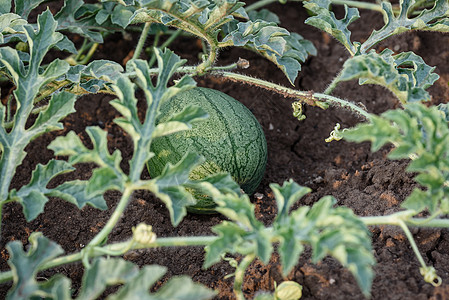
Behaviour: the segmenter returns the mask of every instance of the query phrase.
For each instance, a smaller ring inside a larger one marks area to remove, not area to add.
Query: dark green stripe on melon
[[[148,163],[149,174],[154,177],[159,175],[168,161],[175,165],[189,150],[205,157],[206,161],[194,169],[190,175],[190,179],[201,179],[213,174],[221,172],[229,172],[233,178],[247,194],[252,194],[259,184],[264,174],[267,158],[267,147],[265,137],[262,128],[251,112],[242,104],[228,95],[216,90],[204,88],[194,88],[176,96],[163,104],[160,110],[160,118],[157,122],[163,122],[175,113],[180,112],[186,105],[196,105],[202,108],[209,114],[209,118],[204,121],[196,122],[191,130],[184,131],[155,139],[152,143],[151,150],[155,155]],[[197,205],[188,208],[193,212],[212,212],[215,205],[211,199],[199,195],[195,195],[198,201]]]

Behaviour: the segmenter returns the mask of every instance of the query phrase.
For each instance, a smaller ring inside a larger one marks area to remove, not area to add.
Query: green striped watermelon
[[[157,138],[152,142],[151,151],[156,154],[147,164],[150,176],[158,176],[168,162],[175,164],[189,151],[197,153],[205,157],[205,162],[198,166],[191,172],[190,177],[193,180],[201,179],[219,172],[229,172],[233,178],[247,194],[252,194],[259,184],[263,176],[267,160],[267,147],[265,137],[262,128],[249,109],[233,98],[219,91],[206,88],[194,88],[174,97],[162,105],[159,122],[166,120],[169,116],[180,111],[187,105],[196,105],[202,108],[209,114],[209,118],[203,121],[194,123],[192,129]],[[196,205],[189,207],[189,212],[208,213],[214,212],[215,203],[208,196],[195,195],[198,201]]]

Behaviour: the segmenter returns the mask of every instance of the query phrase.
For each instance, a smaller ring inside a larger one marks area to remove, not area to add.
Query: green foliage
[[[161,0],[137,0],[137,2],[142,8],[136,11],[130,22],[138,23],[151,21],[169,26],[180,28],[198,36],[204,35],[217,38],[221,26],[232,20],[234,16],[241,17],[247,17],[245,11],[240,8],[245,4],[234,0],[227,0],[214,3],[211,1],[201,1],[189,0],[175,1],[171,0],[167,1]]]
[[[220,194],[212,189],[207,192],[212,195],[219,206],[217,210],[230,220],[215,226],[213,230],[219,237],[206,248],[205,268],[219,261],[221,256],[226,253],[239,253],[245,255],[253,254],[260,258],[264,263],[268,263],[273,251],[272,243],[279,242],[278,250],[283,268],[283,272],[286,276],[297,262],[304,249],[304,245],[311,245],[313,250],[312,261],[317,262],[329,254],[337,259],[353,273],[365,295],[369,294],[373,277],[372,266],[374,262],[371,251],[370,233],[361,220],[355,216],[351,210],[342,207],[332,208],[336,201],[330,196],[324,197],[311,207],[301,207],[290,212],[293,205],[303,196],[311,190],[298,185],[291,180],[282,186],[275,184],[270,185],[276,197],[278,209],[278,214],[271,227],[266,227],[254,217],[254,206],[246,195],[240,196],[234,193]]]
[[[9,39],[5,38],[17,32],[23,32],[23,25],[27,24],[27,21],[19,16],[19,15],[13,13],[9,13],[9,9],[8,12],[6,12],[0,15],[0,44],[2,44],[6,43]]]
[[[29,13],[41,3],[45,1],[46,0],[16,0],[14,1],[15,7],[15,13],[21,16],[22,18],[27,19]],[[10,8],[10,3],[9,5],[9,10]]]
[[[335,38],[347,48],[351,55],[355,55],[359,50],[359,43],[352,43],[350,39],[351,33],[348,28],[349,25],[360,17],[357,8],[349,8],[345,4],[345,14],[344,18],[340,20],[336,18],[335,14],[328,10],[331,4],[331,0],[309,0],[304,2],[304,7],[316,15],[308,18],[305,22],[307,24],[315,27],[328,33]]]
[[[149,293],[150,288],[167,272],[164,267],[149,265],[142,268],[122,259],[97,256],[120,256],[130,249],[156,246],[160,241],[147,225],[142,240],[104,245],[136,189],[147,189],[165,203],[173,225],[178,225],[186,214],[186,208],[197,203],[192,193],[199,192],[212,196],[218,205],[217,210],[228,219],[212,228],[218,236],[197,237],[206,248],[205,267],[215,264],[226,253],[245,255],[247,262],[257,257],[267,264],[276,248],[286,276],[296,264],[306,245],[311,247],[313,263],[330,254],[351,271],[365,296],[369,294],[373,277],[370,235],[362,219],[345,207],[335,207],[336,200],[327,195],[310,207],[295,207],[296,202],[311,190],[290,181],[282,186],[271,184],[279,212],[269,228],[255,217],[254,206],[228,174],[216,174],[199,181],[189,180],[189,173],[203,158],[188,152],[177,165],[168,164],[159,176],[149,179],[141,179],[142,170],[153,155],[149,148],[155,138],[190,129],[193,122],[204,120],[208,115],[199,107],[189,106],[156,126],[160,106],[174,96],[196,86],[193,75],[202,75],[217,69],[214,65],[219,49],[231,46],[251,49],[276,64],[293,84],[306,58],[317,53],[312,44],[297,33],[292,33],[279,26],[279,18],[266,10],[246,13],[243,2],[235,0],[216,1],[200,0],[118,0],[89,4],[81,0],[67,0],[54,18],[48,9],[39,16],[36,24],[28,24],[28,16],[43,0],[0,0],[0,74],[14,84],[14,91],[6,104],[0,103],[0,206],[10,202],[21,203],[26,220],[31,221],[41,214],[50,197],[58,197],[81,208],[87,205],[100,209],[108,208],[103,196],[107,190],[118,190],[122,197],[107,224],[86,246],[82,252],[64,256],[62,248],[39,233],[31,233],[27,252],[18,240],[7,244],[11,271],[0,273],[1,281],[14,280],[7,299],[49,298],[72,299],[70,279],[58,274],[44,282],[37,280],[37,273],[50,267],[82,260],[85,268],[79,299],[97,299],[110,286],[117,286],[117,292],[109,299],[208,299],[216,294],[185,277],[174,277],[154,293]],[[370,117],[367,123],[339,133],[347,139],[354,141],[371,141],[373,151],[391,142],[395,147],[388,156],[393,159],[412,159],[407,171],[418,173],[415,180],[423,187],[415,189],[402,205],[408,217],[428,209],[432,219],[449,212],[448,188],[449,172],[448,151],[449,147],[448,104],[429,108],[417,103],[431,98],[426,91],[439,77],[419,56],[410,52],[394,54],[388,49],[379,54],[369,50],[379,42],[396,34],[412,30],[449,31],[449,3],[444,0],[436,0],[429,9],[422,9],[415,0],[401,0],[396,16],[389,2],[382,3],[385,26],[373,32],[363,44],[351,41],[350,25],[359,18],[358,9],[345,7],[345,16],[339,20],[329,9],[331,0],[308,0],[303,5],[314,15],[305,22],[328,33],[345,46],[351,55],[334,83],[358,78],[361,84],[379,84],[393,92],[404,105],[404,110],[396,110]],[[77,96],[100,91],[118,96],[110,103],[122,116],[114,120],[127,134],[133,147],[128,174],[121,169],[122,156],[119,150],[109,151],[106,132],[97,127],[85,128],[91,147],[86,146],[74,131],[57,138],[48,146],[56,155],[65,157],[66,161],[52,159],[35,167],[28,183],[11,190],[12,177],[26,155],[25,148],[35,137],[64,128],[60,120],[73,112]],[[118,63],[99,59],[85,66],[91,57],[83,52],[112,32],[122,31],[143,22],[153,22],[164,28],[176,27],[206,41],[210,48],[198,67],[184,67],[185,61],[169,50],[154,50],[158,68],[151,69],[148,62],[133,58],[127,64],[126,73]],[[296,98],[308,104],[335,99],[322,94],[306,93],[241,76],[247,81]],[[97,166],[88,180],[71,180],[50,188],[49,183],[58,176],[73,171],[77,163],[92,163]],[[58,59],[42,64],[50,49],[69,52],[75,55],[64,60]],[[80,50],[64,35],[65,30],[86,38]],[[146,109],[142,115],[137,110],[137,88],[144,94]],[[259,294],[257,299],[272,299],[281,293],[278,289],[274,294]],[[188,238],[176,237],[170,245],[184,245]],[[404,229],[411,219],[400,219],[399,226]],[[174,73],[188,73],[174,81]],[[341,106],[352,107],[339,98]]]
[[[116,259],[95,258],[87,268],[83,276],[81,289],[77,299],[96,299],[101,296],[105,289],[109,286],[122,285],[115,294],[109,295],[108,299],[149,299],[153,300],[174,299],[184,300],[209,299],[214,296],[214,292],[198,284],[193,283],[191,279],[184,276],[172,278],[161,288],[155,293],[149,293],[149,289],[166,273],[166,268],[155,265],[148,265],[140,269],[132,263],[120,258]],[[9,242],[6,247],[12,257],[8,262],[13,273],[14,283],[6,299],[30,299],[34,297],[56,299],[73,299],[70,294],[71,280],[62,275],[58,274],[43,282],[38,281],[36,275],[48,262],[62,254],[63,250],[60,246],[45,237],[40,233],[32,233],[29,239],[31,247],[26,253],[22,249],[22,244],[17,241]]]
[[[4,67],[6,73],[16,86],[14,97],[18,104],[18,108],[13,116],[5,114],[11,109],[0,104],[0,114],[3,125],[0,129],[0,142],[2,151],[0,161],[1,182],[0,193],[0,203],[2,204],[6,201],[18,201],[23,205],[25,214],[28,220],[35,218],[43,209],[44,204],[52,191],[46,188],[44,183],[61,172],[66,172],[68,168],[59,164],[50,164],[46,167],[38,166],[29,185],[16,192],[15,190],[9,191],[10,184],[16,168],[22,161],[26,154],[24,150],[28,143],[40,135],[50,131],[64,128],[59,120],[73,112],[75,99],[73,95],[66,93],[62,93],[52,96],[46,108],[40,112],[31,127],[26,128],[27,121],[34,107],[34,100],[42,86],[64,74],[69,68],[68,64],[60,60],[54,60],[44,70],[40,69],[41,62],[49,49],[63,38],[62,34],[55,32],[56,24],[50,12],[46,10],[38,19],[39,28],[36,33],[29,24],[23,27],[30,43],[29,65],[25,65],[17,51],[8,47],[0,49],[0,60]],[[7,131],[5,125],[5,120],[14,122],[11,130]]]
[[[111,105],[123,115],[114,121],[131,137],[134,148],[133,156],[129,162],[131,170],[127,176],[120,167],[121,157],[120,151],[116,150],[110,155],[107,145],[107,133],[97,127],[87,127],[86,131],[91,139],[92,149],[86,147],[75,132],[69,132],[65,137],[57,137],[49,146],[57,155],[68,156],[68,163],[73,164],[94,162],[99,168],[94,169],[93,173],[86,186],[86,192],[91,198],[102,194],[108,190],[117,190],[123,192],[128,184],[135,185],[135,188],[148,189],[161,199],[169,210],[172,223],[177,226],[186,214],[186,207],[196,204],[196,200],[186,188],[202,184],[188,179],[189,172],[202,160],[197,154],[189,153],[175,166],[167,165],[162,174],[150,180],[139,180],[145,163],[154,155],[150,150],[151,141],[155,138],[175,132],[192,128],[190,123],[207,116],[202,109],[190,106],[166,121],[155,125],[160,105],[178,93],[194,87],[195,83],[191,77],[186,75],[169,87],[169,81],[175,70],[185,62],[172,52],[168,50],[162,52],[156,51],[158,62],[159,74],[155,84],[153,84],[148,63],[142,60],[134,60],[128,65],[135,73],[135,84],[124,76],[120,76],[113,87],[119,98],[112,101]],[[134,95],[136,86],[144,91],[147,102],[147,110],[142,123],[137,113],[137,100]],[[217,186],[218,190],[227,186],[234,191],[236,184],[225,177],[214,177],[214,182],[209,178],[204,180]]]
[[[444,32],[449,32],[449,20],[448,16],[449,10],[449,4],[447,0],[436,0],[432,9],[424,9],[418,16],[411,18],[408,17],[409,10],[415,4],[416,0],[400,0],[400,12],[398,16],[395,16],[391,5],[389,2],[382,2],[382,6],[385,24],[380,30],[374,30],[368,39],[362,44],[360,49],[363,54],[376,44],[383,40],[396,34],[399,34],[411,30],[420,30]]]
[[[292,84],[296,78],[301,68],[301,63],[305,61],[309,55],[316,55],[316,49],[310,41],[304,39],[301,35],[294,33],[290,34],[285,28],[278,27],[276,23],[260,20],[255,21],[240,22],[235,25],[233,29],[224,37],[223,42],[232,41],[233,46],[243,46],[257,52],[277,65],[284,73]]]
[[[316,50],[312,43],[304,39],[298,34],[290,34],[286,29],[279,27],[276,23],[258,19],[254,21],[239,22],[233,17],[249,18],[242,7],[244,3],[233,0],[215,2],[209,1],[193,1],[189,0],[177,1],[141,1],[139,3],[143,8],[137,10],[131,19],[131,23],[156,22],[182,29],[206,40],[212,47],[208,57],[215,57],[214,51],[221,47],[236,46],[244,46],[260,54],[276,64],[284,73],[292,84],[297,76],[301,67],[300,63],[304,62],[309,55],[316,55]],[[220,42],[218,38],[220,33],[226,34]]]
[[[87,127],[86,130],[90,138],[93,145],[93,149],[89,149],[85,147],[76,133],[72,131],[64,137],[58,137],[49,145],[49,149],[53,150],[56,155],[69,156],[69,164],[93,162],[100,167],[95,169],[88,183],[86,192],[91,195],[101,194],[110,189],[123,190],[126,176],[121,169],[119,165],[122,159],[121,154],[119,150],[114,151],[111,156],[107,147],[107,132],[102,131],[99,127]]]
[[[99,25],[103,25],[106,21],[110,20],[112,24],[118,25],[123,28],[127,27],[132,16],[135,10],[135,8],[131,6],[126,6],[119,4],[111,2],[105,2],[102,7],[95,15],[95,20]]]
[[[262,9],[258,11],[256,11],[252,10],[247,13],[250,20],[252,21],[263,20],[265,21],[274,23],[279,24],[281,23],[279,17],[274,13],[266,9]]]
[[[421,104],[406,104],[404,110],[394,110],[388,111],[378,117],[373,115],[372,123],[359,125],[355,128],[342,133],[345,139],[359,142],[367,140],[372,141],[372,150],[376,151],[385,144],[392,143],[395,147],[389,154],[390,159],[412,159],[407,171],[419,173],[414,179],[425,188],[423,189],[416,188],[402,205],[404,208],[414,210],[417,214],[427,208],[432,214],[436,213],[445,214],[449,213],[449,189],[446,183],[449,178],[449,135],[447,105],[427,107]]]
[[[42,266],[47,262],[63,253],[63,249],[57,244],[49,240],[40,233],[33,233],[30,237],[31,248],[24,253],[22,244],[18,241],[9,242],[6,247],[11,256],[8,262],[13,273],[13,287],[8,291],[7,299],[29,299],[36,296],[47,297],[51,297],[54,299],[68,299],[69,295],[70,280],[58,274],[49,281],[45,283],[39,283],[36,278],[37,273]]]
[[[447,17],[449,9],[449,3],[445,0],[436,0],[432,9],[424,9],[417,17],[409,18],[409,13],[412,9],[416,1],[414,0],[400,0],[400,13],[395,17],[391,3],[386,1],[381,4],[383,12],[385,24],[380,30],[374,30],[368,39],[364,43],[355,42],[351,42],[350,37],[351,33],[348,28],[350,24],[359,18],[359,13],[357,8],[348,8],[345,4],[345,15],[343,19],[337,19],[333,12],[329,11],[331,0],[305,0],[304,7],[316,15],[309,18],[304,22],[328,33],[344,45],[352,56],[367,53],[373,46],[391,36],[412,30],[419,30],[449,32],[449,18]]]
[[[373,50],[366,54],[362,54],[351,58],[346,61],[337,81],[345,81],[355,79],[359,79],[359,84],[377,84],[385,87],[391,91],[402,103],[420,101],[426,101],[430,100],[430,96],[426,90],[429,87],[440,77],[432,71],[436,68],[426,65],[422,58],[411,52],[404,52],[396,55],[389,49],[385,49],[382,53],[378,54]]]

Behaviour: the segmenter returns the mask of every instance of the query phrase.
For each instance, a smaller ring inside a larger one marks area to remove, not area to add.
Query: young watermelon
[[[183,131],[155,139],[152,143],[151,150],[155,155],[147,164],[150,175],[154,177],[159,175],[168,162],[175,164],[189,151],[194,152],[205,157],[205,162],[195,168],[189,175],[190,179],[197,180],[221,172],[228,172],[247,194],[252,194],[259,184],[263,176],[267,160],[267,147],[265,137],[262,128],[251,112],[242,104],[228,95],[216,90],[205,88],[194,88],[174,97],[162,105],[158,122],[162,122],[172,115],[181,111],[186,105],[195,105],[200,107],[209,114],[209,118],[203,121],[194,123],[191,130]],[[189,207],[189,211],[200,213],[214,213],[215,202],[206,196],[195,194],[198,204]]]

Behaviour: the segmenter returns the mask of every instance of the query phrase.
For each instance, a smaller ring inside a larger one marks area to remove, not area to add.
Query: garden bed
[[[256,206],[256,217],[267,225],[271,223],[276,213],[276,204],[268,183],[281,183],[291,178],[299,184],[312,188],[312,192],[300,200],[296,205],[311,205],[325,195],[333,195],[340,205],[350,207],[358,216],[379,216],[399,211],[401,203],[417,185],[411,174],[404,171],[409,161],[392,161],[385,158],[391,147],[385,147],[372,154],[369,143],[356,144],[344,141],[324,142],[337,122],[347,128],[361,121],[356,115],[339,108],[331,108],[325,111],[315,107],[306,107],[306,120],[300,122],[292,115],[291,100],[259,88],[226,81],[218,77],[207,76],[195,78],[200,86],[217,89],[239,100],[251,110],[263,127],[268,145],[268,163],[264,178],[251,200]],[[419,264],[403,232],[394,226],[371,227],[374,256],[377,262],[374,268],[375,276],[372,291],[372,299],[445,299],[449,297],[449,231],[437,229],[417,229],[412,232],[426,263],[435,267],[443,282],[441,286],[435,287],[425,282],[419,272]],[[107,192],[105,196],[109,209],[103,212],[87,206],[81,210],[62,200],[54,199],[46,204],[44,213],[30,223],[25,222],[20,205],[11,203],[4,206],[2,225],[1,256],[0,267],[2,271],[9,269],[7,262],[9,255],[4,247],[9,241],[18,240],[27,245],[30,233],[38,231],[61,245],[67,254],[81,250],[105,224],[120,198],[119,192]],[[311,250],[307,248],[298,265],[283,279],[278,256],[274,254],[267,266],[257,260],[247,269],[243,290],[246,297],[253,297],[255,292],[274,289],[274,284],[286,279],[295,281],[303,286],[303,299],[360,299],[364,297],[351,273],[330,257],[317,264],[311,263]],[[86,126],[97,125],[108,131],[109,150],[120,149],[123,157],[122,169],[127,172],[126,161],[132,157],[132,146],[128,137],[112,120],[119,115],[108,103],[116,97],[98,94],[83,96],[76,101],[76,111],[63,120],[64,130],[46,134],[33,141],[26,149],[28,154],[14,177],[12,188],[19,188],[30,180],[32,171],[38,163],[45,164],[53,157],[53,152],[46,148],[54,138],[73,130],[87,143]],[[296,86],[300,90],[322,91],[340,69],[347,56],[345,49],[326,34],[304,24],[307,14],[300,4],[290,3],[284,5],[272,4],[267,8],[279,15],[282,26],[292,32],[296,32],[313,42],[319,53],[303,64]],[[202,269],[204,251],[202,247],[183,247],[137,250],[127,253],[124,258],[139,265],[156,264],[168,267],[168,271],[156,288],[172,276],[183,274],[219,292],[217,299],[233,299],[233,280],[224,278],[235,270],[226,262],[221,262],[206,270]],[[142,222],[152,225],[157,237],[203,235],[212,233],[210,228],[225,219],[217,215],[189,215],[176,227],[172,227],[166,206],[149,192],[136,192],[124,215],[109,237],[109,241],[121,241],[130,237],[132,227]],[[378,50],[387,47],[396,51],[413,51],[431,66],[435,66],[440,78],[429,90],[433,104],[448,102],[449,88],[449,36],[431,32],[413,32],[394,37],[377,46]],[[359,86],[355,80],[341,84],[333,93],[338,97],[361,103],[371,112],[378,114],[398,106],[398,102],[386,89],[371,85]],[[251,67],[240,72],[287,86],[289,82],[277,67],[254,52],[233,48],[220,53],[220,64],[234,63],[240,57],[247,59]],[[99,47],[93,58],[114,60],[122,64],[137,43],[137,34],[131,41],[123,39],[122,34],[113,34]],[[367,38],[373,28],[379,28],[383,25],[381,13],[361,10],[361,21],[350,27],[355,40]],[[181,37],[169,48],[193,65],[199,61],[196,56],[202,44],[194,38]],[[70,264],[38,274],[42,281],[59,271],[71,279],[75,293],[80,286],[83,270],[79,264]],[[92,171],[92,165],[80,164],[74,173],[56,178],[51,184],[55,185],[67,179],[88,179]],[[11,284],[3,284],[0,288],[0,297],[4,297]],[[343,13],[342,7],[335,6],[337,15]]]

